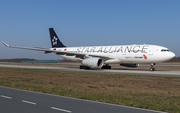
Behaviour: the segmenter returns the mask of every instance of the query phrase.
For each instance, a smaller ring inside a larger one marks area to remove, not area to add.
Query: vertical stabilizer
[[[67,47],[65,46],[64,45],[59,39],[53,28],[49,28],[50,36],[52,47],[53,48],[54,48]]]

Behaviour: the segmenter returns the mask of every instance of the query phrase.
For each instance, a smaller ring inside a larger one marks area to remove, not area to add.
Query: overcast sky
[[[3,0],[0,4],[0,41],[4,41],[10,45],[14,46],[37,47],[50,48],[51,46],[48,28],[53,27],[59,37],[63,43],[67,46],[90,46],[119,45],[142,44],[149,44],[160,45],[168,48],[176,54],[176,56],[180,56],[180,1],[178,0]],[[53,54],[44,54],[44,52],[27,50],[16,49],[12,48],[6,48],[1,42],[0,47],[0,59],[11,58],[23,58],[46,59],[62,59],[58,56]]]

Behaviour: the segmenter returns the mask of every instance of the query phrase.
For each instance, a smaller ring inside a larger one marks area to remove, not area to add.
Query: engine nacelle
[[[82,62],[83,65],[86,66],[94,68],[99,67],[99,68],[103,66],[104,62],[102,59],[98,58],[86,58],[88,59],[84,59]]]
[[[135,68],[139,66],[139,64],[135,64],[127,63],[124,63],[120,64],[121,66],[130,67],[134,67]]]

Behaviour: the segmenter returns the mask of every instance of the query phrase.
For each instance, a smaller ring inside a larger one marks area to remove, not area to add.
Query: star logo
[[[57,45],[57,41],[58,39],[54,36],[52,40],[52,44],[55,45]]]

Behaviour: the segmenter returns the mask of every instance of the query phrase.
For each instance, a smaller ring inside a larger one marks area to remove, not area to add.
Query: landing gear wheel
[[[79,68],[81,69],[85,69],[85,67],[81,65],[80,66]]]
[[[103,66],[102,65],[101,69],[111,69],[111,66],[108,64],[107,64]]]
[[[151,68],[148,70],[152,71],[155,71],[155,68]]]
[[[85,66],[84,70],[85,69],[90,69],[90,67]]]
[[[157,64],[153,63],[152,62],[151,67],[149,70],[151,71],[155,71],[155,65]]]
[[[86,66],[80,65],[80,67],[78,68],[83,69],[89,69],[91,68]]]

